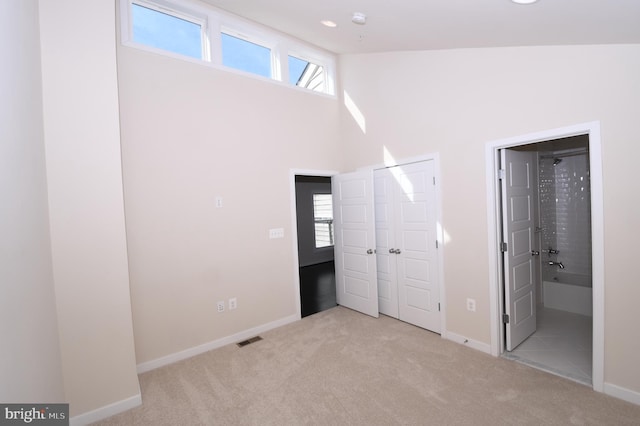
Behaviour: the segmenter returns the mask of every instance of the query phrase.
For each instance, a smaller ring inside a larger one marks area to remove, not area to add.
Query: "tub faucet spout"
[[[557,266],[561,269],[563,269],[566,267],[561,263],[563,262],[558,262],[550,261],[549,260],[548,265],[553,266]]]

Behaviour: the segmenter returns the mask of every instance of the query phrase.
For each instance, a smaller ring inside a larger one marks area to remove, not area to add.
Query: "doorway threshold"
[[[503,358],[517,362],[548,373],[554,375],[558,376],[589,387],[590,389],[592,386],[592,382],[583,376],[560,370],[529,359],[523,358],[512,352],[505,352],[502,355]]]

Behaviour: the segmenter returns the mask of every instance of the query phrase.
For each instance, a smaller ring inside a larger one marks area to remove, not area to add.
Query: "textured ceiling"
[[[640,0],[543,0],[531,5],[517,5],[508,0],[324,0],[317,1],[297,0],[202,0],[219,8],[268,26],[335,53],[363,53],[393,51],[512,46],[640,43]],[[352,12],[361,12],[368,16],[366,26],[351,23]],[[332,20],[339,25],[332,29],[319,24],[322,19]]]

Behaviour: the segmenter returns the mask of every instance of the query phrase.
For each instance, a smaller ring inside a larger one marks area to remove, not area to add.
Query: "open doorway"
[[[333,217],[331,185],[331,177],[319,176],[295,175],[295,182],[298,265],[301,317],[305,317],[330,308],[337,305],[336,296],[334,252]]]
[[[509,320],[505,321],[506,357],[591,386],[592,376],[592,287],[591,264],[591,208],[588,134],[501,149],[501,184],[503,239],[506,244],[503,255],[505,270],[503,285],[505,312]],[[531,291],[525,294],[529,285]]]
[[[599,123],[593,122],[584,124],[496,141],[487,145],[490,251],[492,296],[491,300],[492,324],[492,354],[516,358],[531,365],[593,386],[595,391],[603,391],[604,355],[604,275],[602,169]],[[559,194],[542,194],[546,191],[557,191],[556,184],[550,179],[560,164],[579,182],[579,193],[589,192],[581,200],[589,203],[578,206],[581,217],[566,218],[572,223],[561,225],[567,228],[586,220],[586,226],[590,232],[589,241],[561,241],[556,217],[542,211],[540,202],[554,204],[556,208],[568,202]],[[510,166],[504,155],[508,152],[522,154],[530,152],[535,160],[526,166],[519,165],[520,170],[533,169],[531,186],[535,188],[535,200],[531,201],[533,209],[524,214],[516,212],[518,217],[532,216],[531,223],[511,233],[501,219],[508,220],[510,212],[503,211],[509,206],[519,205],[525,211],[525,203],[520,195],[506,203],[504,180],[509,178]],[[582,350],[582,361],[572,360],[574,369],[563,360],[553,356],[578,344]],[[530,280],[533,285],[533,296],[522,300],[520,295],[508,294]],[[515,337],[508,334],[529,318],[529,313],[535,317],[534,327]],[[526,361],[522,353],[527,350],[535,356]],[[585,298],[583,306],[575,306],[579,298]],[[548,180],[543,186],[537,176]],[[548,200],[538,200],[538,195],[544,195]],[[516,259],[515,254],[522,255],[522,260]],[[536,350],[536,339],[541,344]],[[548,354],[540,354],[548,348]],[[585,179],[591,184],[586,186]]]

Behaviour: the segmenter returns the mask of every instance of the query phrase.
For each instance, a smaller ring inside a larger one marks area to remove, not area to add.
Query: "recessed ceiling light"
[[[333,28],[337,27],[337,25],[334,21],[328,20],[324,20],[320,21],[322,25],[323,25],[327,27]]]
[[[366,16],[364,13],[356,12],[355,12],[352,17],[352,22],[359,25],[363,25],[366,24]]]
[[[518,4],[522,4],[524,5],[528,4],[532,4],[538,1],[539,0],[513,0],[511,1]]]

